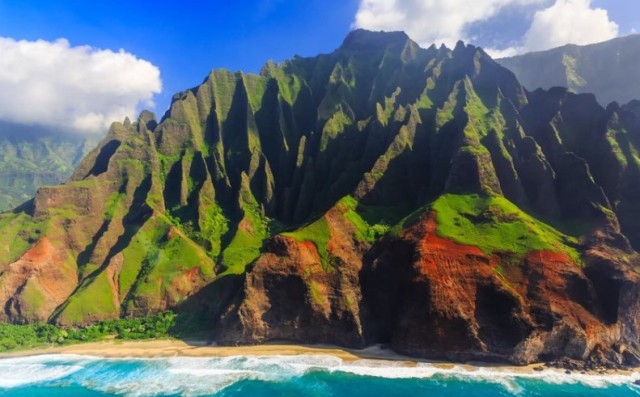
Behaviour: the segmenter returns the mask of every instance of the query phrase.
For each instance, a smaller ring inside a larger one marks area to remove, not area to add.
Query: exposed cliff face
[[[618,306],[619,294],[635,294],[635,287],[621,292],[622,284],[632,285],[638,281],[637,273],[629,269],[614,274],[601,268],[607,266],[617,267],[619,263],[595,263],[588,257],[586,266],[579,266],[567,254],[533,250],[518,262],[508,260],[500,254],[488,255],[476,247],[457,244],[437,235],[435,213],[423,217],[400,236],[405,248],[398,250],[396,241],[380,245],[381,252],[366,270],[367,279],[363,285],[366,299],[372,300],[372,307],[377,308],[378,332],[398,351],[430,357],[457,359],[507,360],[518,363],[528,363],[543,359],[566,357],[579,360],[593,360],[605,351],[609,360],[620,363],[626,358],[615,352],[630,343],[637,355],[637,341],[622,337],[624,326],[618,320]],[[377,294],[378,288],[388,288],[389,280],[393,280],[391,289],[382,298]],[[599,255],[597,248],[593,248],[593,256]],[[600,273],[593,273],[599,267]]]
[[[603,353],[610,362],[631,362],[638,354],[638,256],[632,247],[640,245],[635,221],[640,117],[636,103],[602,109],[591,96],[577,96],[562,90],[525,92],[513,75],[475,47],[458,44],[455,49],[420,48],[405,35],[354,31],[333,54],[266,65],[259,76],[214,70],[199,87],[176,95],[170,110],[159,123],[147,111],[135,122],[115,123],[102,143],[82,161],[67,185],[41,189],[31,203],[0,217],[0,303],[5,321],[48,321],[69,325],[122,316],[147,314],[168,308],[195,311],[211,319],[219,343],[257,343],[278,339],[358,346],[387,341],[398,351],[432,357],[500,359],[522,363],[565,356],[585,360]],[[61,285],[56,290],[28,286]]]
[[[264,252],[247,275],[244,287],[233,303],[222,316],[217,339],[221,343],[231,344],[265,342],[271,340],[295,340],[310,343],[332,343],[346,346],[365,347],[364,313],[359,312],[362,299],[360,288],[360,277],[363,255],[368,246],[353,238],[357,228],[343,216],[349,210],[345,204],[340,204],[325,215],[319,222],[325,222],[329,235],[326,241],[326,256],[329,260],[323,259],[315,243],[298,236],[277,236],[266,244]]]

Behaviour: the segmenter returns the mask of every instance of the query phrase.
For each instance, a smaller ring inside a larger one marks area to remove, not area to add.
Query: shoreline
[[[364,360],[371,360],[381,362],[388,362],[390,366],[415,367],[419,364],[429,364],[438,369],[447,370],[457,368],[472,372],[481,369],[488,369],[521,374],[538,374],[542,371],[552,371],[566,373],[565,370],[545,366],[545,363],[537,363],[521,366],[505,364],[478,362],[458,363],[443,361],[421,359],[402,355],[378,346],[369,347],[361,350],[344,348],[330,345],[309,345],[274,343],[246,346],[221,346],[209,344],[205,341],[166,339],[157,339],[153,340],[127,341],[113,340],[47,347],[0,353],[0,360],[14,358],[22,358],[47,355],[76,355],[109,359],[113,358],[150,359],[176,357],[199,358],[212,358],[242,356],[251,356],[258,357],[311,355],[336,357],[349,364]],[[572,371],[573,374],[605,376],[610,375],[627,375],[640,374],[640,368],[628,368],[630,369],[599,371]]]
[[[25,357],[52,354],[69,354],[100,357],[105,358],[145,358],[182,357],[220,357],[243,356],[267,356],[328,355],[337,357],[347,362],[352,362],[365,359],[388,361],[410,365],[414,365],[418,362],[429,362],[396,353],[390,350],[375,346],[360,350],[344,348],[332,345],[312,345],[281,343],[274,342],[257,345],[235,346],[221,346],[200,340],[159,339],[147,340],[131,340],[123,341],[111,339],[102,341],[72,344],[68,345],[44,347],[0,353],[0,359]],[[442,362],[443,366],[450,363]]]

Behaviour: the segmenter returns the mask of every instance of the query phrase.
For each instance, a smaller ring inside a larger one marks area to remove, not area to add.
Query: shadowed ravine
[[[49,322],[68,327],[127,316],[144,316],[170,309],[196,314],[210,324],[211,337],[221,344],[251,344],[277,340],[361,347],[384,342],[399,352],[420,357],[524,363],[571,359],[591,366],[640,364],[640,277],[638,270],[640,194],[640,108],[636,102],[602,108],[592,95],[574,95],[560,88],[527,92],[511,72],[496,63],[480,49],[460,42],[455,48],[421,48],[402,33],[374,33],[360,30],[350,33],[340,48],[330,54],[265,65],[259,75],[213,70],[199,86],[175,95],[170,109],[158,123],[149,111],[134,122],[114,123],[104,141],[82,160],[69,183],[40,189],[32,201],[0,218],[0,320],[18,323]]]

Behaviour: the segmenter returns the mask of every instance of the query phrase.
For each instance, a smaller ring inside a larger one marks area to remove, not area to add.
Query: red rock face
[[[396,262],[393,267],[404,268],[403,276],[396,280],[398,291],[388,295],[398,297],[378,313],[380,322],[390,324],[383,332],[383,337],[387,337],[395,349],[403,352],[433,357],[445,355],[461,358],[477,353],[487,359],[502,352],[510,351],[532,332],[533,321],[523,308],[522,298],[497,270],[501,263],[500,258],[488,256],[477,247],[460,245],[438,236],[436,230],[435,214],[431,213],[402,233],[399,237],[406,247],[406,252],[400,259],[394,255],[395,247],[384,248],[380,255],[373,261],[365,290],[370,292],[367,297],[372,297],[381,282],[393,276],[387,273],[393,271],[389,263]]]
[[[0,321],[9,321],[9,316],[15,322],[46,322],[52,312],[70,296],[77,284],[77,277],[76,270],[69,260],[65,251],[56,247],[45,237],[36,242],[21,258],[6,267],[2,272],[3,276],[0,285],[0,305],[5,308],[5,312],[0,312]]]
[[[353,228],[334,208],[326,216],[332,235],[327,248],[336,266],[330,270],[323,267],[322,260],[314,243],[307,241],[300,242],[291,238],[279,236],[271,240],[265,248],[267,252],[260,257],[245,278],[245,286],[241,294],[222,317],[217,337],[219,343],[228,344],[260,343],[271,340],[287,340],[308,343],[329,343],[364,348],[365,342],[360,311],[361,294],[359,284],[359,275],[362,265],[362,251],[352,240]]]
[[[260,77],[214,70],[200,86],[177,95],[160,125],[144,112],[137,122],[114,123],[104,141],[83,160],[68,184],[40,189],[35,198],[13,213],[0,214],[0,248],[17,241],[29,251],[16,261],[14,249],[0,256],[0,320],[21,322],[49,320],[64,325],[82,325],[108,318],[148,315],[169,308],[189,309],[213,321],[220,343],[257,343],[280,338],[305,343],[324,342],[356,347],[385,342],[400,352],[428,357],[496,359],[521,363],[563,357],[590,359],[597,356],[614,363],[640,361],[640,277],[638,273],[640,239],[640,173],[635,156],[640,130],[640,105],[600,107],[592,96],[576,96],[561,88],[527,93],[509,71],[500,67],[474,46],[422,50],[405,35],[356,31],[332,54],[267,66]],[[427,214],[395,236],[388,235],[373,245],[355,239],[356,231],[337,204],[347,194],[369,210],[382,207],[414,211],[443,193],[499,194],[529,212],[556,221],[572,221],[598,229],[582,237],[583,267],[566,256],[537,251],[515,261],[508,253],[491,254],[438,237],[434,216]],[[269,234],[264,226],[270,222],[294,229],[323,213],[331,235],[326,247]],[[262,255],[252,263],[226,264],[225,249],[252,233],[251,254],[260,247]],[[227,276],[226,270],[246,267],[246,275]],[[187,245],[174,251],[170,244],[176,237]],[[483,117],[467,109],[484,107],[489,111]],[[334,77],[340,70],[349,70],[345,79]]]
[[[532,252],[520,263],[511,263],[496,256],[488,256],[476,247],[463,246],[437,236],[435,218],[432,212],[400,235],[402,250],[396,241],[383,249],[368,269],[367,284],[362,285],[366,296],[377,307],[378,337],[388,339],[396,350],[413,355],[461,359],[505,360],[520,363],[528,363],[544,359],[564,357],[586,361],[596,353],[622,343],[621,324],[617,316],[618,298],[611,290],[603,291],[588,275],[588,269],[576,265],[567,255],[548,252]],[[392,302],[380,302],[374,292],[384,287],[385,282],[393,285],[387,296],[397,296]],[[615,302],[607,308],[607,300],[613,293]],[[623,362],[623,357],[611,357],[612,361]],[[621,272],[620,278],[634,277]]]
[[[477,247],[461,245],[437,235],[435,213],[426,214],[396,238],[388,238],[373,247],[362,247],[355,243],[350,230],[333,211],[328,215],[332,236],[329,246],[331,254],[342,259],[333,271],[323,270],[315,244],[278,236],[270,242],[265,253],[246,276],[244,292],[227,311],[218,328],[219,343],[259,343],[271,340],[337,343],[353,347],[374,343],[390,343],[393,350],[415,356],[461,360],[476,359],[527,363],[564,357],[586,361],[596,358],[616,363],[627,362],[636,350],[624,335],[624,329],[635,329],[635,322],[624,322],[618,308],[623,295],[632,300],[636,289],[613,291],[614,286],[634,277],[625,270],[619,270],[618,279],[600,274],[595,281],[591,263],[582,268],[564,254],[548,252],[532,252],[518,263],[504,255],[487,255]]]

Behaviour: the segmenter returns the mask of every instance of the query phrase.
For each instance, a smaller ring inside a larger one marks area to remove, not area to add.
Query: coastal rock
[[[10,321],[21,323],[46,322],[50,314],[70,296],[77,284],[76,269],[63,250],[53,245],[49,238],[45,237],[38,241],[15,262],[6,268],[2,273],[2,283],[0,283],[0,305],[4,308],[4,312],[0,313],[0,321]]]
[[[62,326],[83,326],[107,319],[149,315],[169,309],[183,311],[205,321],[218,343],[236,345],[282,340],[303,343],[328,343],[360,348],[379,342],[407,355],[458,360],[582,363],[596,368],[635,364],[640,356],[640,258],[638,254],[640,203],[640,104],[633,103],[602,108],[591,95],[575,95],[562,88],[527,92],[513,75],[476,47],[459,43],[453,51],[445,47],[422,49],[404,34],[352,31],[340,48],[330,54],[266,64],[259,75],[213,70],[199,86],[174,95],[170,109],[158,122],[149,111],[123,123],[113,123],[105,139],[80,162],[69,183],[40,189],[32,200],[0,216],[0,320],[17,323],[44,321]]]
[[[309,241],[300,242],[291,237],[276,237],[265,244],[265,251],[246,275],[243,289],[221,319],[215,340],[222,344],[247,344],[262,343],[274,340],[286,340],[304,343],[327,343],[350,347],[363,348],[366,344],[360,308],[362,299],[359,280],[359,273],[362,267],[361,258],[365,248],[353,240],[354,226],[345,221],[340,210],[336,208],[325,215],[331,235],[327,245],[327,258],[323,258],[315,244]]]
[[[377,337],[391,342],[394,349],[403,353],[431,358],[462,360],[507,361],[522,364],[532,363],[552,357],[563,357],[583,361],[589,360],[604,348],[607,352],[622,338],[620,325],[602,308],[612,291],[602,291],[603,274],[597,279],[566,256],[549,252],[532,252],[519,264],[509,264],[508,258],[487,255],[476,247],[459,245],[436,235],[435,216],[431,214],[400,234],[401,242],[389,242],[365,270],[363,289],[365,300],[373,309],[377,322]],[[602,362],[622,364],[620,357],[601,357]],[[617,301],[611,306],[618,310]]]

